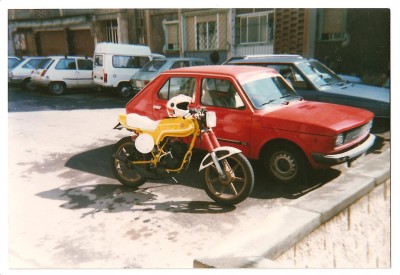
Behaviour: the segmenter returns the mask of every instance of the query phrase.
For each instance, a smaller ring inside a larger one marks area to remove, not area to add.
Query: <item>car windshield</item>
[[[166,62],[166,60],[154,60],[148,63],[143,67],[141,71],[144,72],[157,72]]]
[[[329,86],[336,84],[340,84],[344,83],[344,81],[332,71],[320,63],[316,61],[309,61],[311,62],[306,62],[297,64],[298,68],[308,77],[308,79],[318,87],[323,90],[325,89],[329,89]]]
[[[261,109],[271,104],[282,104],[283,102],[287,102],[291,99],[298,99],[299,97],[288,85],[281,77],[274,76],[276,77],[267,77],[261,78],[244,83],[242,86],[245,91],[249,97],[253,104],[257,109]]]

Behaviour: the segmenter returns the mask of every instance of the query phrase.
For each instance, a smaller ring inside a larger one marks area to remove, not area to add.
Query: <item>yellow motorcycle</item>
[[[254,184],[254,172],[249,162],[238,149],[220,145],[212,129],[216,124],[216,114],[203,108],[188,109],[192,98],[184,95],[179,95],[170,99],[167,103],[167,109],[169,117],[156,121],[144,116],[133,113],[119,115],[119,123],[113,128],[120,130],[124,128],[133,132],[132,136],[121,138],[114,147],[111,162],[115,177],[124,185],[132,187],[137,187],[143,184],[148,180],[154,180],[170,178],[184,170],[189,166],[195,144],[198,137],[206,146],[208,153],[201,162],[199,171],[204,170],[205,191],[215,202],[226,205],[235,205],[246,199],[252,191]]]

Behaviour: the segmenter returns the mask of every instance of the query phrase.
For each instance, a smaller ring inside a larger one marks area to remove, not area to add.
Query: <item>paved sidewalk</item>
[[[279,267],[273,260],[320,226],[372,190],[378,185],[390,178],[390,148],[376,157],[354,168],[349,169],[333,181],[294,201],[272,210],[265,218],[247,226],[251,229],[251,233],[244,227],[226,237],[225,241],[209,254],[208,258],[199,258],[194,260],[194,268],[201,268],[213,267],[218,268],[274,268]]]

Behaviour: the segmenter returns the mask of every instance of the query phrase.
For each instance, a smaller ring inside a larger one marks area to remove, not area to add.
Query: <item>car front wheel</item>
[[[35,91],[35,88],[32,84],[31,78],[28,78],[24,80],[21,85],[21,88],[29,91]]]
[[[264,153],[261,160],[263,166],[266,170],[268,175],[274,182],[287,185],[296,184],[306,184],[309,172],[309,166],[308,161],[301,150],[293,144],[287,143],[283,143],[281,144],[274,144],[273,146],[269,146]]]

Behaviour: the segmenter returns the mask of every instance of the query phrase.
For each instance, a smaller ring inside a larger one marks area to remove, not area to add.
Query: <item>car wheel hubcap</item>
[[[297,167],[295,159],[289,154],[285,152],[278,152],[273,155],[271,159],[270,166],[271,170],[275,176],[281,180],[290,180],[294,178],[296,176],[297,172]]]
[[[61,92],[62,91],[62,87],[61,84],[53,84],[52,89],[53,92],[57,94]]]
[[[121,95],[124,97],[126,97],[130,95],[130,91],[128,87],[122,87],[120,91],[121,91]]]

